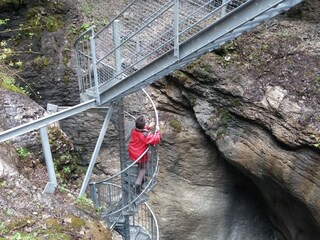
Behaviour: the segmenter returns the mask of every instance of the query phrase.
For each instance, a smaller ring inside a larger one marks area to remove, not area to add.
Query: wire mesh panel
[[[162,56],[173,49],[177,50],[180,44],[190,39],[198,33],[250,0],[135,0],[116,17],[113,21],[94,36],[94,44],[95,48],[91,49],[87,42],[84,41],[88,35],[84,35],[81,40],[76,45],[78,61],[81,84],[80,93],[89,89],[89,95],[93,90],[93,81],[92,66],[92,54],[90,50],[95,50],[96,60],[97,83],[101,86],[111,81],[120,81]]]
[[[86,95],[83,94],[87,91],[87,93],[91,90],[91,95],[93,96],[95,95],[94,88],[95,84],[94,83],[94,78],[92,69],[93,65],[92,58],[92,51],[90,42],[90,38],[93,34],[93,30],[91,27],[90,29],[81,35],[78,39],[76,43],[75,51],[77,68],[77,72],[79,84],[79,88],[80,96],[82,101],[88,100],[88,97],[90,94]]]

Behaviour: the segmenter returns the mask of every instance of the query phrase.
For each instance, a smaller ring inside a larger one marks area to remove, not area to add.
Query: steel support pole
[[[95,88],[95,92],[97,104],[100,105],[100,100],[99,85],[97,69],[96,49],[95,42],[94,34],[94,30],[92,28],[92,36],[90,38],[90,45],[92,53],[92,67],[94,76]],[[90,72],[89,74],[91,74]]]
[[[123,98],[121,98],[118,103],[118,119],[119,135],[120,157],[120,162],[121,172],[125,168],[126,154],[125,136],[124,115],[124,109]],[[119,82],[121,79],[121,74],[122,70],[121,61],[121,51],[120,46],[121,48],[120,24],[120,20],[115,20],[113,24],[113,39],[115,47],[115,72]],[[125,220],[123,230],[124,234],[123,236],[124,240],[130,240],[130,234],[129,217],[128,215],[124,215]],[[123,201],[123,205],[126,206],[129,204],[128,193],[129,192],[125,191],[124,184],[125,184],[124,179],[122,174],[121,179]]]
[[[43,151],[47,168],[48,176],[49,180],[44,190],[44,193],[50,193],[50,194],[54,193],[55,189],[57,185],[57,181],[54,169],[54,166],[51,151],[48,136],[47,131],[47,127],[43,127],[41,128],[40,129],[40,133]]]
[[[178,58],[179,60],[179,0],[173,0],[174,2],[174,57]]]
[[[111,105],[107,113],[100,132],[94,151],[90,161],[90,163],[83,182],[79,195],[79,197],[83,196],[88,185],[93,169],[94,166],[96,162],[97,157],[101,147],[105,134],[111,118],[113,110],[113,105]]]

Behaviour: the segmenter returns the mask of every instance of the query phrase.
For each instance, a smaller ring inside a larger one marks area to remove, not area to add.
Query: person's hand
[[[159,125],[156,126],[156,131],[160,131]]]
[[[154,121],[153,123],[152,121],[149,125],[149,128],[153,128],[155,125]]]

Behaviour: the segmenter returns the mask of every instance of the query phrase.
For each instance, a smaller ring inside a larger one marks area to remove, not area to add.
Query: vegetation
[[[182,131],[182,126],[181,122],[175,119],[172,119],[169,121],[169,125],[174,129],[175,129],[176,132],[179,133]]]
[[[88,198],[87,197],[85,193],[84,195],[77,198],[76,203],[85,207],[91,207],[89,208],[93,207],[92,208],[94,207],[92,201]]]
[[[31,154],[29,150],[27,148],[23,147],[19,147],[18,149],[17,147],[18,156],[19,154],[19,159],[24,159],[30,155]]]

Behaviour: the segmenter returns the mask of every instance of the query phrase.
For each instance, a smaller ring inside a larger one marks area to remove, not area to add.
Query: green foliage
[[[58,30],[58,28],[63,28],[64,26],[64,22],[59,15],[51,14],[43,14],[42,12],[42,8],[38,6],[35,6],[28,11],[27,19],[28,19],[27,25],[33,27],[34,31],[41,31],[46,30],[50,32],[54,32]]]
[[[50,63],[50,58],[49,58],[45,56],[40,56],[36,57],[33,61],[34,64],[41,69],[42,68],[43,68],[49,65]]]
[[[89,29],[90,25],[87,23],[83,23],[80,29],[81,31],[85,31]]]
[[[17,8],[23,4],[24,4],[25,0],[0,0],[0,9],[5,7],[9,7],[13,9],[16,8]]]
[[[1,222],[0,227],[0,234],[3,234],[7,232],[7,229],[3,222]]]
[[[317,76],[316,78],[316,82],[320,83],[320,76]]]
[[[81,196],[76,199],[76,203],[85,207],[91,207],[89,208],[93,207],[91,208],[95,207],[93,206],[93,202],[89,199],[87,198],[86,194],[85,194]]]
[[[0,27],[2,25],[6,25],[9,20],[10,19],[0,19]]]
[[[7,209],[6,214],[6,215],[10,217],[13,216],[13,212],[12,209]]]
[[[0,183],[0,185],[2,188],[6,188],[7,186],[7,181],[6,180],[2,180]]]
[[[169,121],[169,125],[176,130],[177,133],[180,133],[182,130],[182,126],[181,122],[175,119],[173,119]]]
[[[1,67],[0,70],[0,88],[6,89],[13,92],[19,93],[24,95],[29,96],[30,94],[27,90],[22,87],[18,86],[14,77],[8,75],[1,72]]]
[[[64,166],[63,169],[63,173],[68,174],[72,173],[71,172],[71,170],[69,166]]]
[[[29,150],[27,148],[23,147],[19,147],[17,150],[18,154],[20,159],[24,159],[30,155],[31,154]]]
[[[269,51],[271,47],[270,46],[268,43],[264,43],[262,46],[262,50],[265,52]]]

